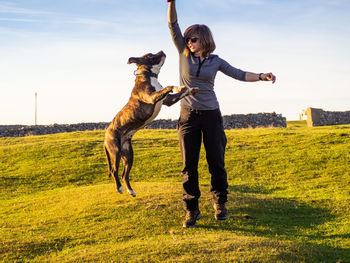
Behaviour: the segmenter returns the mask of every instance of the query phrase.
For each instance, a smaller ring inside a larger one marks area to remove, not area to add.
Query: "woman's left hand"
[[[276,77],[273,73],[269,72],[271,73],[265,73],[261,74],[261,79],[264,81],[272,81],[272,83],[275,83],[276,79]]]

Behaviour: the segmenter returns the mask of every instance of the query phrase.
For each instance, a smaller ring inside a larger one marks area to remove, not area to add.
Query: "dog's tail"
[[[108,176],[111,177],[112,165],[110,155],[108,150],[106,146],[107,145],[104,145],[104,149],[106,156],[108,167]]]

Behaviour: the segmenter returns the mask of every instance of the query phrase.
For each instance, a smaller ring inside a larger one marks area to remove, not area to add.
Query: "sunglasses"
[[[188,42],[191,41],[191,43],[196,43],[198,39],[197,37],[191,37],[193,38],[188,38],[186,39],[186,43],[190,43]]]

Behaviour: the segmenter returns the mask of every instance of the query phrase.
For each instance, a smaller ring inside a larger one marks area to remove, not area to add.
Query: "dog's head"
[[[128,64],[135,63],[137,64],[138,68],[142,67],[146,68],[156,74],[158,74],[161,68],[165,61],[166,56],[164,52],[162,51],[161,51],[156,54],[148,53],[141,57],[130,57],[128,61]]]

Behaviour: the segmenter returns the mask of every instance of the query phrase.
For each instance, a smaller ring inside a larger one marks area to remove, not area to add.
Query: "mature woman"
[[[227,193],[228,184],[224,161],[226,141],[220,109],[214,90],[214,80],[218,70],[235,79],[242,81],[272,81],[274,84],[276,77],[271,73],[261,73],[259,74],[243,71],[232,66],[224,60],[217,56],[212,54],[215,49],[215,44],[210,29],[204,25],[193,25],[186,29],[183,36],[177,22],[177,14],[175,4],[175,0],[166,0],[169,2],[168,15],[169,26],[172,38],[179,54],[180,80],[181,84],[191,88],[198,87],[200,92],[193,96],[188,96],[181,100],[181,112],[178,124],[178,133],[183,163],[183,198],[184,208],[186,212],[186,219],[183,223],[183,227],[193,227],[201,216],[198,205],[198,200],[200,196],[200,192],[198,178],[198,164],[202,137],[206,152],[206,156],[211,176],[211,193],[213,198],[215,211],[215,218],[218,220],[226,220],[228,215],[225,205],[227,201]]]

